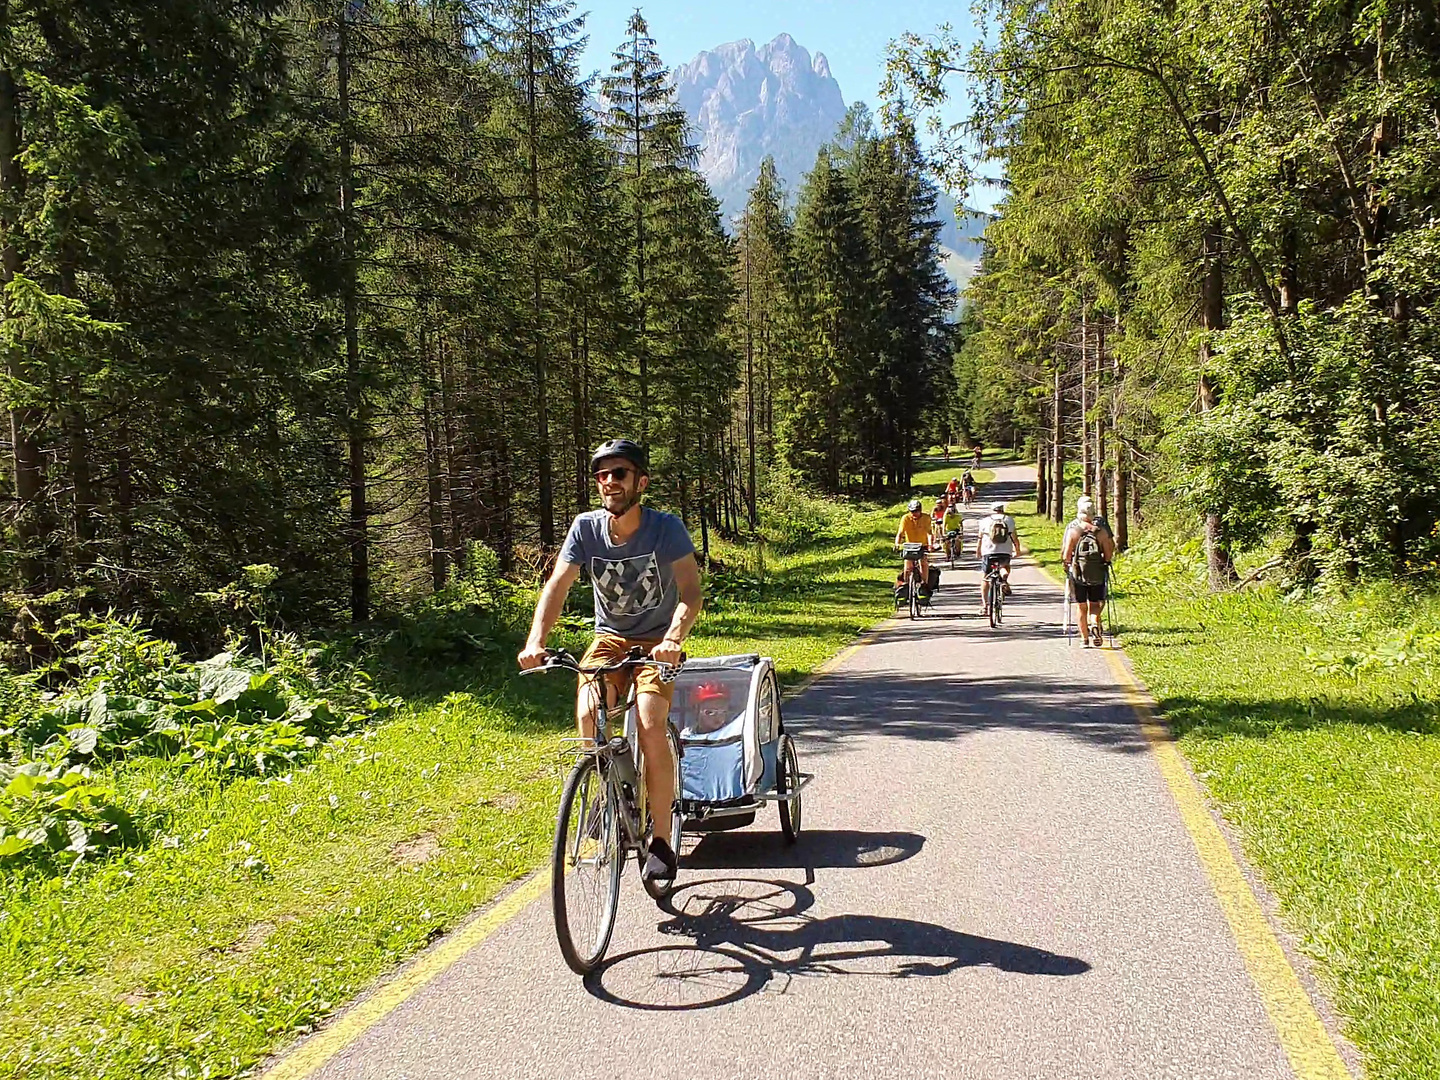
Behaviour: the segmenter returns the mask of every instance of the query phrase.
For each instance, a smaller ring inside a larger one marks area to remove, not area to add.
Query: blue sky
[[[887,44],[908,30],[926,35],[947,21],[968,40],[974,37],[967,0],[669,0],[655,0],[640,4],[664,62],[671,67],[690,61],[700,51],[746,37],[761,45],[785,31],[809,51],[825,53],[847,104],[862,99],[876,109]],[[611,52],[621,40],[627,20],[637,4],[632,0],[579,0],[576,12],[589,12],[585,28],[590,40],[582,64],[582,73],[608,72]],[[970,205],[989,209],[1000,193],[978,185],[967,200]],[[951,105],[948,118],[959,119],[961,104]],[[963,90],[957,80],[951,93]]]

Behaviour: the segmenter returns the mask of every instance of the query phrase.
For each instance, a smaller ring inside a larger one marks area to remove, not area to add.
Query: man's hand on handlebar
[[[549,659],[549,652],[543,644],[537,645],[528,642],[518,655],[519,666],[524,671],[542,666]]]
[[[683,662],[684,654],[682,643],[667,637],[651,649],[651,658],[658,663],[677,666]]]

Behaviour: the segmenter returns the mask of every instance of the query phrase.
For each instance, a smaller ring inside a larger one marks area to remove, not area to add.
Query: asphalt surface
[[[1292,1075],[1171,798],[1103,655],[1063,640],[1061,592],[1025,559],[1017,560],[1005,625],[993,631],[978,613],[978,575],[970,561],[946,573],[934,610],[921,620],[894,622],[784,709],[805,769],[818,777],[806,791],[802,840],[787,847],[771,809],[747,829],[686,842],[672,913],[657,909],[627,866],[620,915],[606,964],[584,981],[566,969],[555,944],[548,897],[530,906],[340,1052],[317,1075],[328,1080],[579,1077],[686,1078],[690,1080],[846,1077],[1104,1078],[1268,1080]],[[1017,493],[1033,474],[1021,467],[1001,469],[989,492]]]

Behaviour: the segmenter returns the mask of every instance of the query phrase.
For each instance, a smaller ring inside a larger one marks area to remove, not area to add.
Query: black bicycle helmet
[[[609,458],[621,458],[632,463],[640,475],[649,475],[648,456],[644,448],[634,441],[622,438],[608,440],[599,445],[591,455],[590,466],[592,473],[596,470],[600,462]]]

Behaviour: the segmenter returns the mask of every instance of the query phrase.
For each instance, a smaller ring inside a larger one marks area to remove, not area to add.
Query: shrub
[[[779,484],[766,492],[760,503],[761,529],[765,539],[780,553],[792,552],[822,537],[844,519],[844,511],[834,503],[806,491],[802,488],[787,484]]]

